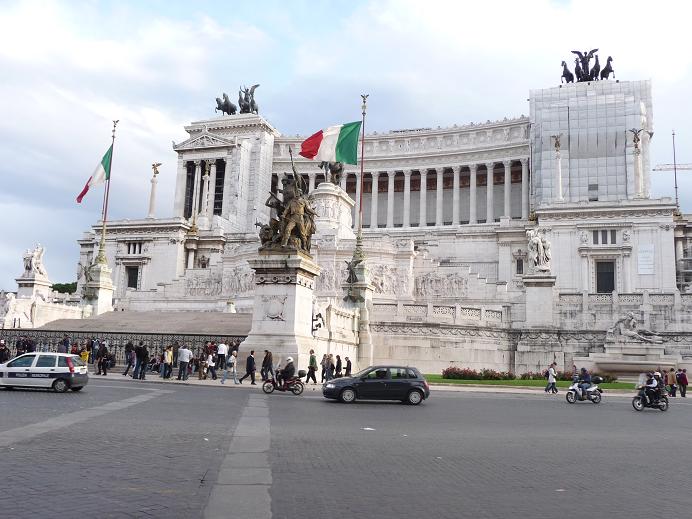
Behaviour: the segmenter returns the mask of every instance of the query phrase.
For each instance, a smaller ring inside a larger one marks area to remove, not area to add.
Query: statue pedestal
[[[546,274],[535,273],[523,276],[522,280],[525,287],[526,315],[526,326],[531,327],[550,327],[554,326],[554,289],[556,278],[548,273]]]
[[[257,259],[248,260],[249,265],[255,272],[255,291],[251,332],[241,345],[241,352],[248,355],[251,349],[255,351],[255,357],[259,364],[264,348],[273,351],[274,364],[285,364],[286,357],[293,356],[295,367],[306,370],[309,359],[309,350],[315,346],[316,341],[312,336],[312,322],[313,292],[316,278],[321,270],[308,254],[298,251],[287,249],[285,253],[275,250],[261,250]]]
[[[620,336],[613,337],[612,332],[608,332],[604,345],[604,353],[591,353],[585,357],[574,357],[575,364],[599,371],[613,373],[639,373],[647,371],[654,371],[660,369],[667,371],[671,368],[676,368],[682,360],[681,354],[666,354],[664,345],[639,341]]]
[[[355,235],[352,229],[352,209],[355,203],[344,190],[340,187],[329,182],[322,182],[316,189],[311,192],[309,196],[313,204],[317,216],[315,217],[316,233],[321,236],[328,236],[333,235],[338,240],[346,239],[351,240],[355,239]]]
[[[105,264],[95,263],[89,269],[89,280],[84,287],[84,294],[83,298],[87,304],[92,305],[92,315],[99,315],[113,310],[113,293],[114,289],[111,277],[111,269]]]
[[[48,278],[42,274],[33,272],[29,273],[25,272],[22,276],[16,279],[18,288],[17,293],[17,299],[31,299],[37,297],[41,297],[45,300],[47,300],[51,292],[52,283]]]
[[[374,364],[374,351],[370,329],[370,313],[372,309],[372,300],[374,291],[374,287],[370,282],[370,273],[364,261],[354,267],[358,281],[351,284],[346,283],[341,286],[347,295],[344,299],[352,304],[359,310],[358,329],[358,362],[361,369]]]

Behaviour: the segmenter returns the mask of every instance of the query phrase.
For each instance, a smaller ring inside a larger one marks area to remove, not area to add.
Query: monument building
[[[664,340],[658,352],[625,354],[632,363],[664,359],[680,365],[692,356],[691,296],[679,290],[676,268],[684,263],[689,244],[688,224],[670,198],[651,198],[649,144],[654,132],[650,81],[599,80],[588,78],[530,92],[529,115],[477,124],[396,130],[365,135],[363,168],[345,165],[336,179],[325,165],[296,156],[306,136],[285,136],[254,109],[198,120],[184,127],[190,137],[172,146],[177,158],[176,188],[170,217],[154,217],[155,177],[152,181],[152,203],[148,217],[107,222],[106,258],[113,271],[113,305],[115,312],[178,311],[253,313],[253,335],[260,321],[280,322],[302,305],[301,344],[296,352],[303,363],[309,347],[319,353],[342,353],[362,364],[393,361],[415,365],[425,372],[437,372],[451,364],[518,372],[540,369],[553,360],[570,369],[575,358],[589,364],[589,354],[606,353],[607,333],[624,313],[632,312],[642,329],[656,331]],[[281,216],[269,200],[286,201],[285,174],[300,178],[315,214],[316,229],[307,255],[315,265],[292,275],[258,270],[260,234]],[[98,250],[99,224],[79,240],[79,265],[92,265]],[[361,212],[363,262],[351,278],[357,229]],[[295,297],[267,284],[308,286],[310,290]],[[87,282],[82,275],[77,291]]]

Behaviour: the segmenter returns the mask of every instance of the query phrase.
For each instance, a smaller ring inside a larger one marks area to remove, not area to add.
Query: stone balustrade
[[[496,307],[453,305],[438,305],[433,303],[423,304],[395,303],[374,303],[373,308],[373,320],[379,322],[437,322],[450,324],[481,323],[500,326],[508,322],[507,312],[501,307]]]

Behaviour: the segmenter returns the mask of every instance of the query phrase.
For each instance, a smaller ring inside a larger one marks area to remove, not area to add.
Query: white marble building
[[[530,116],[447,128],[399,130],[365,136],[364,179],[358,167],[348,166],[340,185],[356,203],[350,221],[356,226],[362,198],[364,246],[375,292],[370,320],[374,361],[393,359],[415,363],[428,373],[454,363],[511,370],[535,369],[553,357],[569,364],[571,356],[595,345],[622,310],[636,310],[647,327],[678,332],[692,331],[686,312],[692,304],[676,287],[676,259],[681,261],[687,246],[687,226],[670,199],[650,199],[649,133],[652,129],[651,83],[647,81],[600,81],[531,91]],[[260,115],[244,114],[197,121],[185,127],[190,138],[172,147],[179,158],[172,217],[109,222],[106,246],[108,261],[112,267],[116,310],[191,310],[251,312],[255,280],[247,262],[258,254],[257,224],[267,223],[271,212],[264,204],[270,191],[277,193],[281,174],[290,170],[289,146],[297,151],[306,136],[284,136]],[[315,286],[315,308],[341,313],[346,263],[355,247],[352,233],[315,235],[313,253],[322,270]],[[555,280],[539,308],[527,303],[528,264],[526,230],[541,227],[552,249],[551,273]],[[316,163],[298,157],[297,167],[312,190],[325,179]],[[98,225],[80,241],[80,264],[89,264],[97,250]],[[342,342],[357,350],[359,335],[348,332]],[[544,333],[541,347],[530,347],[529,333]],[[352,332],[351,315],[338,326]],[[330,333],[327,326],[317,333],[319,339]]]

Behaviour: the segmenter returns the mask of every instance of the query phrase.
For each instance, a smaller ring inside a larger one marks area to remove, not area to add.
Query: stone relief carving
[[[637,341],[657,344],[661,344],[664,342],[662,338],[651,331],[644,328],[640,328],[633,312],[628,312],[625,316],[617,320],[612,328],[608,329],[608,337],[612,336],[615,341]]]
[[[265,318],[271,320],[276,320],[285,321],[284,314],[284,309],[287,298],[286,296],[263,296],[262,300],[265,310]]]
[[[383,265],[379,264],[372,267],[370,271],[371,277],[371,282],[374,287],[374,293],[384,295],[393,295],[398,296],[408,294],[410,287],[410,280],[408,275],[400,272],[397,268],[390,265]]]
[[[550,243],[545,236],[545,229],[529,229],[526,233],[528,244],[529,268],[530,272],[549,273],[551,269],[551,255]]]
[[[458,273],[446,274],[442,274],[438,272],[429,272],[415,278],[414,295],[421,298],[438,297],[465,297],[468,292],[468,281],[467,277]]]
[[[230,295],[239,295],[254,290],[255,280],[255,274],[253,270],[245,267],[233,267],[224,278],[224,293]]]

